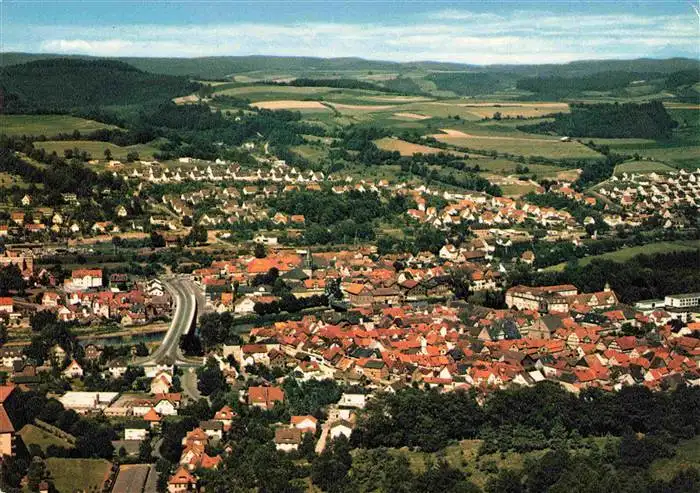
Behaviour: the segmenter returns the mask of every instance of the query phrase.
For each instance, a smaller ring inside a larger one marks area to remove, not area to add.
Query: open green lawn
[[[78,129],[81,132],[90,132],[104,128],[118,128],[114,126],[90,120],[64,115],[0,115],[0,133],[4,133],[10,135],[43,135],[50,137],[62,133],[68,133]]]
[[[595,256],[585,257],[579,260],[579,264],[583,266],[588,265],[591,261],[599,259],[606,260],[611,260],[617,262],[625,262],[640,254],[645,254],[650,255],[662,253],[667,253],[675,251],[688,251],[700,249],[700,240],[687,240],[689,241],[662,242],[652,243],[645,245],[629,247]],[[556,265],[548,267],[542,270],[549,271],[562,271],[565,267],[567,263],[561,263]]]
[[[154,153],[158,153],[158,149],[147,144],[141,144],[130,146],[121,147],[108,142],[92,141],[46,141],[44,142],[36,142],[35,146],[44,148],[47,152],[51,152],[55,151],[58,155],[63,155],[65,149],[71,149],[76,148],[87,151],[95,159],[104,159],[104,149],[110,149],[113,159],[117,159],[124,160],[129,152],[134,151],[138,152],[140,158],[147,159],[152,159]]]
[[[659,480],[670,481],[680,471],[691,467],[696,468],[700,468],[700,435],[683,442],[677,448],[676,455],[671,458],[657,459],[651,466],[651,473],[654,478]]]
[[[27,424],[21,429],[19,433],[26,447],[32,444],[39,445],[44,452],[45,452],[48,446],[53,445],[65,448],[74,448],[69,442],[43,430],[32,424]]]
[[[111,466],[109,461],[102,459],[79,459],[47,458],[45,462],[49,473],[56,489],[60,493],[71,493],[74,491],[101,491],[105,479],[107,479]]]
[[[675,170],[674,168],[663,163],[655,161],[636,161],[634,160],[625,162],[617,166],[615,170],[615,175],[620,175],[623,173],[650,173],[655,172],[660,173],[664,173]]]

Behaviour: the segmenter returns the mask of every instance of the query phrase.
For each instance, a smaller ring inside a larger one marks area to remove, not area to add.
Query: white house
[[[67,367],[63,372],[63,375],[68,378],[82,378],[84,373],[82,367],[78,364],[76,360],[72,360]]]
[[[148,422],[144,421],[139,421],[127,424],[124,429],[124,434],[125,440],[134,440],[141,441],[147,438],[149,431],[150,426]]]
[[[331,425],[329,431],[329,435],[332,440],[342,435],[349,439],[352,432],[352,425],[348,421],[342,420]]]

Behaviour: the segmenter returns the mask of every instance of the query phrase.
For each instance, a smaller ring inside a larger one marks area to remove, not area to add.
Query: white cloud
[[[694,16],[592,15],[563,16],[559,14],[512,12],[502,15],[473,13],[455,10],[445,10],[431,14],[427,22],[416,25],[393,23],[356,24],[346,23],[225,23],[214,25],[119,25],[106,28],[67,26],[9,26],[4,39],[10,45],[29,51],[89,54],[103,56],[178,56],[247,55],[251,54],[338,57],[352,56],[399,61],[432,60],[485,64],[492,63],[533,63],[564,62],[578,59],[625,58],[648,56],[660,51],[698,56],[698,26]]]

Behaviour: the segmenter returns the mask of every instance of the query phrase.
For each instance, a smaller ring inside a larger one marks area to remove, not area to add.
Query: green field
[[[674,168],[663,163],[654,161],[628,161],[618,165],[615,169],[615,174],[620,175],[623,173],[650,173],[654,172],[659,173],[666,173],[674,170]]]
[[[21,436],[24,443],[27,447],[32,444],[39,445],[44,452],[45,452],[48,446],[53,445],[65,448],[73,448],[73,446],[68,442],[31,424],[27,424],[20,430],[19,435]]]
[[[656,460],[651,466],[651,473],[654,478],[659,480],[670,481],[680,471],[691,467],[696,468],[700,468],[700,435],[680,444],[677,448],[675,457],[665,458]]]
[[[700,240],[687,240],[689,241],[663,242],[652,243],[645,245],[623,248],[622,249],[594,256],[585,257],[579,260],[579,265],[586,266],[594,260],[611,260],[617,262],[625,262],[640,254],[650,255],[678,251],[690,251],[700,249]],[[566,266],[565,262],[542,269],[546,271],[562,271]]]
[[[50,137],[62,133],[68,133],[77,130],[81,132],[90,132],[104,128],[118,128],[114,126],[90,120],[64,115],[0,115],[0,133],[4,133],[10,135],[43,135]]]
[[[125,159],[127,154],[132,151],[138,152],[140,158],[152,159],[154,153],[158,153],[158,149],[147,144],[140,144],[131,146],[121,147],[108,142],[92,141],[46,141],[44,142],[36,142],[35,146],[43,148],[48,152],[56,152],[59,156],[63,156],[64,150],[69,149],[77,148],[88,152],[93,159],[104,159],[104,149],[110,149],[113,159]]]
[[[454,146],[465,147],[476,150],[494,151],[525,156],[540,156],[555,159],[580,159],[602,157],[598,153],[577,142],[562,142],[557,138],[533,138],[521,136],[516,137],[488,135],[467,134],[455,135],[437,134],[435,139]]]
[[[111,467],[111,463],[103,459],[78,459],[48,458],[45,460],[48,471],[56,489],[60,493],[71,493],[75,491],[101,491],[103,483],[108,476]]]

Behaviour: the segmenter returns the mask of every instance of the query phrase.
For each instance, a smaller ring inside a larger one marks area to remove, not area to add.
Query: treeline
[[[60,111],[68,111],[74,108],[115,105],[136,105],[165,100],[195,92],[201,86],[183,77],[148,73],[122,62],[111,60],[93,60],[66,58],[54,58],[1,68],[5,113],[40,113]]]
[[[575,434],[581,437],[614,435],[620,436],[630,431],[655,436],[661,436],[670,441],[691,438],[700,433],[700,388],[680,386],[674,391],[654,392],[642,386],[625,387],[615,394],[597,389],[583,389],[578,396],[567,391],[555,382],[543,382],[531,387],[517,388],[495,392],[488,396],[484,405],[479,405],[474,394],[460,391],[448,393],[407,389],[394,393],[386,393],[369,401],[364,411],[360,413],[351,441],[354,446],[366,448],[387,447],[417,447],[425,451],[437,451],[455,440],[482,438],[487,440],[486,445],[489,449],[522,451],[534,449],[526,442],[517,446],[508,437],[516,432],[542,436],[544,440],[538,448],[549,447],[556,434]]]
[[[285,312],[290,313],[296,313],[306,309],[318,307],[328,306],[328,297],[325,295],[316,295],[298,298],[290,294],[283,294],[279,300],[266,303],[257,302],[254,306],[255,313],[261,316]]]
[[[554,133],[560,135],[575,137],[630,138],[666,139],[670,137],[672,130],[678,125],[667,112],[660,100],[645,103],[581,104],[570,104],[570,113],[556,113],[553,120],[532,125],[523,125],[516,127],[520,130],[535,133]]]
[[[529,272],[515,271],[508,276],[512,284],[542,285],[563,284],[575,284],[581,292],[601,291],[607,281],[623,303],[631,303],[646,299],[659,299],[667,295],[700,291],[700,251],[676,252],[652,255],[641,254],[623,263],[607,260],[595,259],[585,266],[579,265],[574,261],[561,272]]]

